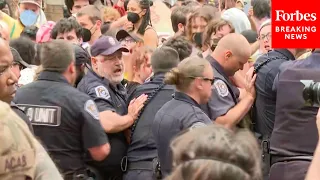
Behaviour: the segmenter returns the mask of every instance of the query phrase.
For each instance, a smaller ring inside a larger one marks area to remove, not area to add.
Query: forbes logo
[[[294,13],[285,13],[285,11],[283,10],[275,10],[276,12],[276,17],[275,21],[315,21],[317,20],[316,13],[304,13],[304,14],[299,12],[299,10],[298,10]]]

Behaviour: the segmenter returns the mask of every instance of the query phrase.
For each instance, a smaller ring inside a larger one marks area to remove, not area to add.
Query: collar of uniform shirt
[[[174,95],[174,99],[186,102],[195,106],[199,107],[201,110],[201,106],[192,98],[186,94],[181,92],[175,92]]]
[[[60,73],[49,71],[44,71],[42,72],[41,72],[38,78],[38,80],[45,80],[59,82],[63,82],[69,84],[69,83],[66,78],[61,75]]]
[[[287,49],[276,49],[273,51],[275,51],[281,54],[286,57],[290,60],[295,60],[296,59],[294,55]]]
[[[214,69],[215,68],[221,75],[223,75],[226,80],[230,79],[229,78],[225,73],[225,72],[222,66],[210,55],[209,57],[210,59],[210,63]]]

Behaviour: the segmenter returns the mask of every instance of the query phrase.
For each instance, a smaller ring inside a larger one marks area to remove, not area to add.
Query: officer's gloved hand
[[[254,67],[251,67],[246,74],[246,79],[245,88],[247,93],[246,95],[251,98],[254,99],[255,99],[256,95],[255,84],[256,76],[258,75],[254,74]]]
[[[138,116],[140,111],[144,106],[145,101],[146,102],[148,96],[144,94],[140,95],[139,97],[132,100],[131,101],[128,107],[128,115],[132,117],[134,121],[135,120],[139,117]]]

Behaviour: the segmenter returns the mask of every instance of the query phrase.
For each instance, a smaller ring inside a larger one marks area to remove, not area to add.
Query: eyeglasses
[[[268,41],[269,39],[270,41],[271,36],[271,32],[268,33],[264,35],[265,34],[263,34],[258,37],[258,40],[264,40],[266,37]]]
[[[123,38],[125,39],[121,39],[120,42],[123,44],[131,43],[135,43],[136,41],[132,38]]]
[[[187,78],[196,79],[198,78],[203,80],[206,81],[210,81],[210,82],[212,86],[214,82],[214,78],[212,79],[204,77],[196,77],[190,76]]]

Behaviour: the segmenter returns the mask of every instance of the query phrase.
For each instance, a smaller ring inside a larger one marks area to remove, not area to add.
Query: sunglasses
[[[204,77],[197,77],[189,76],[191,77],[187,77],[193,79],[198,79],[196,78],[201,79],[205,81],[210,81],[210,82],[212,86],[214,82],[214,78],[212,79]]]

